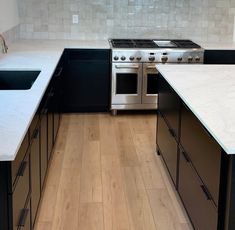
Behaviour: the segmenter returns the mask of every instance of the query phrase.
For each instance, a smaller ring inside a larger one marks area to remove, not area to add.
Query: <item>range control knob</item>
[[[129,60],[133,61],[134,60],[134,56],[130,56],[129,59]]]
[[[167,56],[163,56],[161,59],[162,63],[166,63],[168,61],[168,57]]]
[[[123,55],[121,58],[122,61],[125,61],[126,59],[125,55],[124,57]]]
[[[184,59],[181,57],[180,56],[177,60],[179,61],[177,62],[180,62]]]
[[[120,59],[119,58],[118,56],[114,56],[114,60],[116,61]]]
[[[149,61],[155,61],[155,57],[154,56],[150,56],[149,59]]]
[[[191,56],[188,57],[188,62],[192,62],[193,61],[193,57]]]
[[[136,58],[139,62],[141,59],[140,55],[139,57]]]
[[[196,62],[199,62],[200,61],[200,57],[198,56],[195,57]]]

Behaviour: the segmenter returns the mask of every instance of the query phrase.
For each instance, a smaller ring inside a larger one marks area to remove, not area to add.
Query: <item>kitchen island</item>
[[[162,156],[170,175],[195,229],[235,229],[235,211],[234,190],[235,184],[234,180],[235,176],[234,164],[235,144],[235,110],[234,106],[235,102],[235,66],[215,65],[180,65],[176,66],[164,65],[157,65],[157,68],[160,73],[159,82],[159,104],[157,132],[157,148],[158,154]]]

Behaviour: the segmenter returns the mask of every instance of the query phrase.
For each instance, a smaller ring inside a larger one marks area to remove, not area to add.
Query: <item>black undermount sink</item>
[[[35,70],[0,70],[0,90],[26,90],[31,88],[41,71]]]

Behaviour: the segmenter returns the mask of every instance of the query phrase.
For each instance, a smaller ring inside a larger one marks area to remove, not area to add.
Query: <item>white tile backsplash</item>
[[[234,16],[235,12],[231,7],[235,7],[235,0],[133,0],[39,0],[18,0],[20,19],[20,38],[37,38],[62,39],[66,38],[73,39],[87,39],[128,38],[133,37],[145,38],[149,37],[164,38],[186,38],[195,39],[198,41],[233,41]],[[72,24],[72,14],[79,14],[79,24]]]

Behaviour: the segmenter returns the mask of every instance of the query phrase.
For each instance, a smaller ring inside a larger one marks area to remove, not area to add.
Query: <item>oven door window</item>
[[[158,93],[158,89],[157,91],[158,88],[157,83],[158,82],[157,80],[158,74],[150,73],[148,73],[147,76],[147,94],[156,94]]]
[[[138,92],[138,75],[135,73],[116,73],[116,94],[137,94]]]

